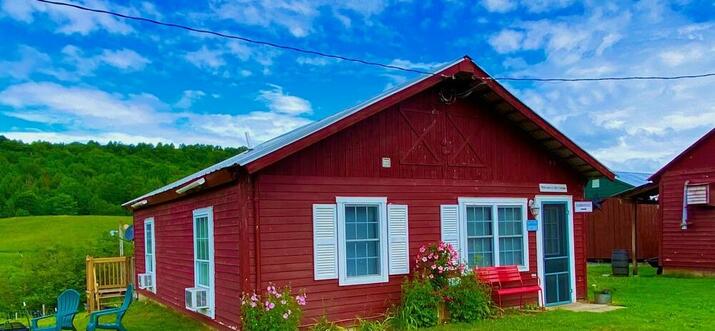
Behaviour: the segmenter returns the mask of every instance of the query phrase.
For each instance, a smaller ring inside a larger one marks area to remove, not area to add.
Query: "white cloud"
[[[495,12],[504,13],[512,10],[517,7],[517,2],[510,0],[482,0],[482,4],[484,8],[491,12]]]
[[[388,64],[391,65],[406,68],[413,69],[430,71],[443,66],[447,64],[447,62],[413,62],[409,60],[399,59],[394,59]]]
[[[223,51],[210,49],[203,45],[201,48],[195,51],[187,52],[185,57],[189,62],[198,67],[201,68],[217,69],[225,65],[226,63],[223,57]]]
[[[286,95],[280,87],[274,85],[272,90],[262,91],[259,99],[264,102],[267,110],[243,111],[239,114],[203,114],[191,112],[172,112],[170,106],[151,94],[124,94],[110,93],[90,87],[68,87],[46,82],[29,82],[9,86],[0,93],[0,104],[10,108],[4,115],[38,123],[60,125],[65,129],[60,132],[47,132],[34,129],[20,129],[1,133],[7,137],[29,141],[40,140],[63,142],[95,140],[100,142],[119,141],[128,143],[149,142],[166,142],[190,144],[200,143],[227,146],[245,145],[245,132],[249,132],[254,142],[261,142],[311,122],[303,116],[311,112],[310,103],[302,98]],[[203,97],[207,94],[202,91],[185,91],[179,103],[189,107],[192,98]]]
[[[186,109],[190,108],[196,101],[206,96],[206,93],[200,90],[184,90],[181,99],[174,106],[178,108]]]
[[[218,17],[225,20],[230,20],[242,25],[263,27],[269,29],[277,28],[287,30],[292,36],[300,38],[307,36],[316,31],[315,22],[321,14],[321,9],[326,8],[346,27],[351,27],[351,20],[350,15],[357,15],[366,25],[370,25],[369,18],[382,12],[386,6],[386,1],[378,0],[354,1],[306,0],[280,1],[264,0],[258,1],[241,0],[237,1],[214,1],[212,17]]]
[[[148,64],[152,62],[134,51],[124,48],[125,49],[113,50],[103,50],[103,51],[99,58],[105,63],[120,69],[129,70],[141,70]]]
[[[127,34],[133,31],[133,28],[120,19],[109,15],[89,13],[72,8],[42,3],[36,1],[2,0],[2,8],[6,15],[16,20],[26,23],[34,23],[36,16],[46,16],[59,27],[53,31],[65,34],[76,34],[86,35],[98,30],[104,30],[111,33],[122,34]],[[94,8],[106,10],[111,10],[131,14],[141,14],[140,10],[129,7],[124,7],[98,0],[77,1],[76,4],[85,5]]]
[[[499,52],[514,53],[513,57],[527,57],[530,52],[541,52],[544,56],[540,62],[531,55],[528,67],[509,66],[508,76],[563,77],[578,77],[668,75],[700,73],[715,66],[715,24],[696,24],[665,6],[634,8],[616,2],[602,7],[600,3],[586,3],[585,14],[550,19],[515,21],[499,33],[491,36],[490,41],[506,31],[517,31],[513,38],[503,38]],[[654,171],[715,125],[715,94],[711,93],[713,79],[694,80],[558,83],[509,83],[509,87],[518,96],[611,168],[621,170]],[[510,43],[523,35],[523,41]]]
[[[519,50],[524,39],[524,33],[517,31],[509,29],[505,29],[490,37],[488,41],[491,46],[499,53],[508,53],[513,52]]]
[[[281,86],[273,85],[271,90],[261,90],[259,93],[259,100],[265,101],[268,105],[269,109],[277,113],[283,114],[296,115],[308,114],[312,113],[312,108],[310,102],[302,98],[285,94]]]

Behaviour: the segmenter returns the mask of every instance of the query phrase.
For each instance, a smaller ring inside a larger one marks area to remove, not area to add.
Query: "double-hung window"
[[[387,282],[389,273],[388,266],[388,251],[386,198],[337,198],[338,233],[339,285],[367,284],[365,283]]]
[[[528,237],[526,229],[527,207],[527,200],[519,198],[459,198],[459,218],[461,234],[459,240],[463,258],[470,267],[483,266],[518,265],[521,270],[528,270]]]
[[[151,274],[151,286],[147,289],[155,293],[156,293],[156,269],[155,246],[155,237],[154,218],[147,218],[144,222],[144,236],[145,252],[144,256],[145,260],[145,273]]]
[[[214,294],[215,290],[214,283],[214,247],[213,224],[213,212],[212,207],[198,209],[193,211],[193,235],[194,257],[194,286],[208,290],[209,308],[201,312],[211,317],[214,318]]]

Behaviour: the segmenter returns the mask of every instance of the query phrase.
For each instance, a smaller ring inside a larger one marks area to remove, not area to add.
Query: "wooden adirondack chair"
[[[73,323],[74,318],[78,311],[80,296],[79,292],[72,289],[67,289],[58,296],[57,303],[57,310],[56,314],[31,319],[31,330],[36,331],[49,331],[72,330],[76,330]],[[55,325],[39,327],[38,325],[38,321],[55,316]]]
[[[89,317],[89,320],[86,331],[93,331],[97,329],[104,329],[126,331],[126,329],[122,323],[122,319],[133,300],[133,293],[134,289],[132,284],[129,284],[125,293],[124,300],[121,306],[117,308],[108,309],[92,312]],[[100,323],[99,318],[102,316],[108,316],[110,315],[115,315],[114,321],[110,323]]]

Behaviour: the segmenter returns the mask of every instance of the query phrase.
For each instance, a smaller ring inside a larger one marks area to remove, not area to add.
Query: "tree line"
[[[66,144],[42,142],[25,143],[0,137],[0,217],[39,215],[125,215],[129,213],[120,204],[145,193],[244,151],[246,147],[228,148],[205,145],[142,144],[130,145],[114,142],[103,145],[96,142]]]

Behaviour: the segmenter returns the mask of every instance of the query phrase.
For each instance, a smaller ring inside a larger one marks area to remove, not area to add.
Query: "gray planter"
[[[595,300],[597,304],[611,304],[612,300],[612,296],[611,293],[597,293],[596,296]]]

